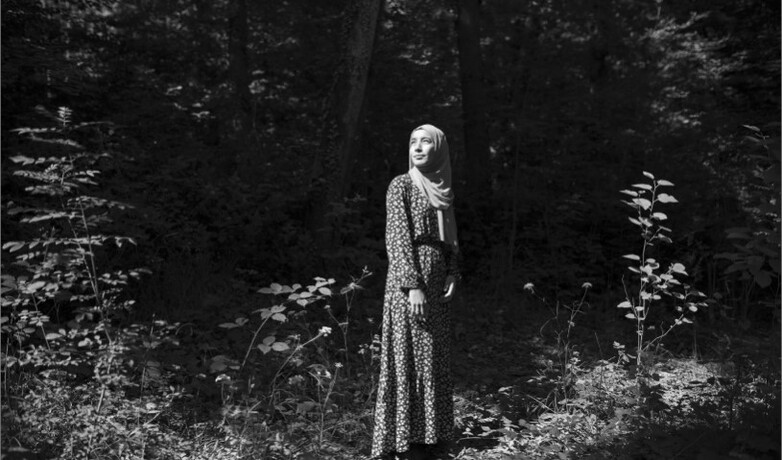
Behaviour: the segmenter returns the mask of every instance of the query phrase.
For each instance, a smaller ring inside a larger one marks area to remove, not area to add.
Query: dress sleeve
[[[450,252],[448,263],[447,275],[452,276],[459,282],[462,280],[461,274],[459,266],[459,253],[455,250],[451,249]]]
[[[387,217],[386,226],[386,245],[389,262],[389,273],[393,278],[393,284],[403,290],[416,289],[423,289],[425,284],[415,261],[412,244],[413,238],[410,217],[410,206],[409,197],[406,197],[404,186],[399,180],[395,180],[390,183],[386,198]]]

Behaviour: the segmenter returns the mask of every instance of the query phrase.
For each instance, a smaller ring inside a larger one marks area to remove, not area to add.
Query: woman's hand
[[[426,301],[424,291],[420,289],[410,289],[409,293],[410,311],[412,315],[422,318],[425,316],[426,310],[425,312]]]
[[[455,289],[456,280],[454,276],[446,276],[446,279],[444,289],[443,301],[448,302],[452,299]]]

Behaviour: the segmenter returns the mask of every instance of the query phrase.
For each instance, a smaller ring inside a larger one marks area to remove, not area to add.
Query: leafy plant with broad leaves
[[[210,371],[217,375],[215,381],[222,386],[223,407],[231,407],[230,413],[246,426],[260,407],[266,407],[269,421],[275,414],[286,419],[297,420],[296,425],[311,429],[319,448],[323,446],[326,422],[335,422],[341,417],[331,399],[337,390],[338,376],[344,374],[343,379],[349,376],[348,331],[350,312],[356,292],[362,288],[361,282],[372,273],[365,268],[361,275],[337,291],[334,278],[315,277],[313,283],[305,286],[299,283],[288,285],[273,283],[258,290],[261,294],[273,296],[273,305],[255,310],[250,317],[241,316],[230,322],[220,323],[218,327],[229,330],[250,330],[252,336],[241,360],[224,355],[212,357]],[[343,349],[337,350],[341,357],[333,361],[321,353],[308,365],[304,349],[332,333],[332,327],[322,325],[305,341],[298,333],[283,335],[286,323],[296,327],[304,326],[308,328],[306,316],[314,305],[322,305],[328,316],[342,333]],[[254,392],[255,383],[245,385],[255,371],[253,364],[267,368],[277,358],[276,370],[267,382],[259,387],[269,391]],[[345,319],[338,319],[329,303],[338,296],[342,296],[345,304]],[[315,387],[310,395],[308,383]],[[262,357],[259,362],[253,355]]]
[[[774,308],[774,312],[779,320],[780,264],[780,176],[782,172],[780,158],[779,135],[772,136],[755,126],[743,125],[751,133],[744,138],[756,147],[756,153],[747,154],[748,169],[752,172],[739,198],[749,217],[744,225],[725,229],[726,238],[732,242],[734,249],[717,254],[714,258],[727,260],[729,264],[722,272],[727,276],[736,276],[744,283],[741,302],[745,305],[741,313],[746,314],[751,295],[756,288],[774,290],[776,294],[771,302],[767,301],[762,302]]]
[[[662,340],[674,327],[693,322],[687,317],[708,305],[703,300],[706,296],[681,280],[688,275],[685,266],[678,262],[670,263],[664,271],[660,262],[651,256],[652,249],[659,244],[672,242],[670,237],[671,229],[661,224],[667,219],[667,215],[659,210],[660,206],[679,202],[675,197],[660,190],[675,185],[669,181],[655,178],[653,174],[645,171],[642,173],[650,182],[632,184],[631,189],[621,190],[631,199],[621,201],[636,211],[628,220],[639,229],[642,243],[639,253],[626,254],[622,257],[636,263],[627,267],[638,283],[637,290],[631,295],[625,285],[625,300],[617,305],[618,309],[629,310],[624,316],[634,322],[637,336],[636,349],[636,364],[640,367],[642,353],[652,345]],[[647,330],[654,330],[654,326],[648,326],[647,322],[652,306],[658,304],[663,296],[673,299],[676,313],[672,323],[667,326],[661,324],[657,336],[647,342],[643,341]]]
[[[71,138],[78,134],[92,134],[102,126],[97,123],[73,124],[71,110],[61,107],[56,117],[57,126],[48,128],[22,128],[15,131],[36,143],[54,148],[60,155],[33,157],[19,155],[9,158],[19,166],[12,174],[33,183],[24,189],[27,195],[23,203],[5,202],[6,214],[27,227],[28,238],[4,242],[2,249],[14,260],[4,264],[2,279],[2,331],[20,348],[35,336],[43,341],[49,350],[53,344],[85,335],[76,344],[81,347],[88,347],[101,339],[86,336],[78,325],[83,322],[95,323],[93,332],[98,332],[109,345],[112,341],[109,325],[110,316],[115,310],[131,308],[133,301],[120,299],[125,285],[146,269],[102,271],[99,260],[100,252],[111,246],[118,248],[127,243],[135,244],[133,238],[102,233],[100,229],[112,221],[110,211],[130,208],[126,204],[90,195],[86,188],[97,185],[95,179],[100,173],[96,163],[109,155],[99,144],[96,148],[102,153],[93,153]],[[51,324],[51,314],[60,316],[60,308],[65,305],[74,310],[73,321],[65,328]],[[9,356],[7,341],[5,365],[25,364]]]
[[[93,195],[104,159],[109,159],[111,125],[104,123],[73,123],[70,109],[61,107],[56,114],[49,114],[56,124],[50,127],[21,128],[14,131],[28,141],[19,144],[20,153],[8,158],[13,163],[10,178],[22,185],[4,205],[5,215],[14,224],[4,227],[2,290],[0,321],[3,335],[2,364],[6,394],[23,403],[12,424],[26,442],[62,448],[79,458],[101,457],[121,444],[124,448],[143,444],[132,432],[108,431],[96,435],[111,417],[105,408],[118,404],[127,388],[132,387],[133,363],[128,357],[129,339],[113,322],[119,312],[130,309],[135,301],[126,298],[125,286],[146,269],[113,269],[107,261],[122,246],[136,243],[132,238],[107,232],[114,211],[124,212],[129,205]],[[28,151],[36,151],[36,156],[24,155]]]

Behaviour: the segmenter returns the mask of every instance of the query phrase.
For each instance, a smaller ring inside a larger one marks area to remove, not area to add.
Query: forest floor
[[[770,330],[727,334],[709,326],[697,332],[687,331],[665,343],[677,352],[660,347],[644,358],[644,372],[638,372],[634,364],[622,363],[611,343],[618,337],[630,338],[620,328],[629,324],[613,321],[587,321],[572,328],[569,337],[566,330],[557,330],[555,316],[538,311],[532,321],[498,324],[493,327],[472,328],[462,343],[469,344],[457,349],[456,380],[462,382],[457,393],[457,421],[463,431],[451,454],[454,459],[535,459],[539,458],[600,459],[744,459],[779,458],[780,446],[779,365],[779,334]],[[693,337],[702,344],[693,351]]]
[[[270,301],[258,310],[259,296],[247,281],[232,279],[225,288],[226,295],[204,296],[202,304],[186,310],[169,310],[170,318],[133,322],[114,331],[123,351],[114,355],[114,367],[101,367],[100,359],[56,367],[27,364],[4,374],[3,422],[3,458],[312,459],[366,459],[371,441],[372,409],[376,387],[379,300],[374,295],[330,292],[328,279],[294,289],[285,302]],[[455,441],[438,458],[477,459],[777,459],[780,454],[780,414],[779,329],[729,331],[718,325],[686,325],[645,356],[641,372],[626,357],[635,338],[632,326],[608,313],[551,309],[528,299],[509,302],[488,312],[477,298],[465,298],[454,305]],[[241,293],[227,302],[228,292]],[[349,356],[339,349],[348,343]]]

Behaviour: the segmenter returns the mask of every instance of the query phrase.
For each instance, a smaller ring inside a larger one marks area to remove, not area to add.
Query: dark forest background
[[[665,209],[672,242],[657,248],[656,258],[684,263],[690,284],[704,293],[710,306],[698,312],[696,332],[682,332],[678,352],[691,353],[693,336],[715,349],[722,338],[775,337],[780,315],[780,3],[766,0],[699,0],[638,2],[627,0],[367,0],[255,2],[250,0],[8,1],[2,3],[2,202],[5,390],[26,395],[33,366],[61,368],[61,357],[8,364],[8,357],[54,347],[55,340],[82,340],[57,331],[71,320],[95,321],[87,329],[119,331],[133,324],[188,324],[201,331],[249,313],[265,299],[257,290],[319,278],[350,287],[366,271],[355,301],[334,314],[354,314],[357,346],[378,331],[385,269],[385,190],[392,177],[407,171],[407,139],[413,127],[430,122],[447,133],[454,168],[463,278],[456,309],[466,326],[456,326],[466,350],[501,331],[541,327],[550,307],[580,298],[585,281],[591,284],[589,323],[607,351],[615,340],[633,342],[634,333],[616,309],[632,279],[623,255],[639,250],[639,233],[620,191],[645,180],[644,171],[674,184],[670,192],[679,202]],[[73,185],[86,188],[91,198],[81,230],[100,228],[105,243],[80,254],[73,203],[62,201],[64,183],[45,179],[54,170],[71,175],[79,160],[88,165]],[[250,337],[226,339],[207,334],[192,340],[227,340],[201,355],[230,356],[222,347],[247,347]],[[110,310],[94,287],[104,271],[113,291]],[[40,440],[6,431],[3,438],[40,449]],[[210,395],[225,407],[225,388],[213,383]],[[481,326],[481,340],[467,334],[476,315]],[[527,282],[547,299],[524,297]],[[98,299],[95,317],[84,317],[85,305]],[[81,443],[57,439],[49,452]],[[45,182],[48,192],[29,188],[31,179]],[[187,371],[214,370],[212,359]],[[192,393],[191,381],[182,376],[183,391]],[[92,360],[107,349],[97,342]],[[33,423],[21,417],[11,427]]]

